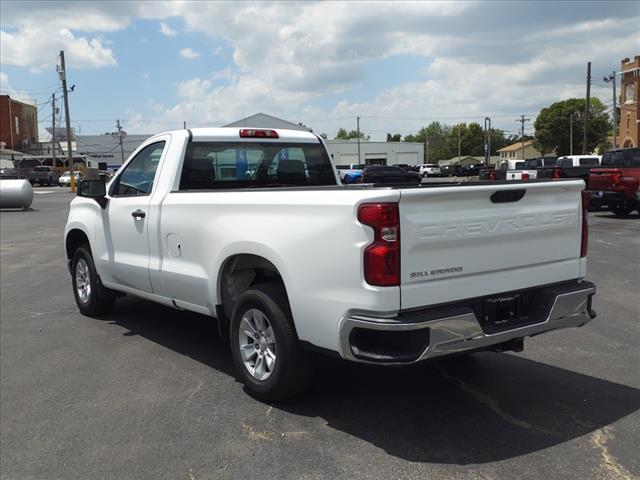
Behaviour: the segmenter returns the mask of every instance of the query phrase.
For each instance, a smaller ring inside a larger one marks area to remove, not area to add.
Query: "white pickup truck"
[[[63,237],[76,303],[83,314],[91,316],[107,313],[118,295],[131,294],[177,309],[197,312],[216,319],[222,335],[229,338],[237,373],[253,395],[275,401],[299,392],[311,379],[309,351],[330,353],[352,361],[382,364],[408,364],[438,357],[480,350],[522,350],[524,337],[562,328],[582,326],[595,316],[590,304],[596,287],[583,279],[586,272],[587,223],[582,181],[476,182],[406,186],[341,185],[322,139],[309,132],[264,129],[204,128],[163,133],[148,139],[135,151],[107,185],[98,180],[83,180],[72,203]]]

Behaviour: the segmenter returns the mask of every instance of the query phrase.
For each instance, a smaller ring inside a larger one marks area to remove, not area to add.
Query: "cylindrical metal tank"
[[[33,200],[33,189],[28,180],[20,179],[2,179],[0,182],[0,208],[29,208]]]

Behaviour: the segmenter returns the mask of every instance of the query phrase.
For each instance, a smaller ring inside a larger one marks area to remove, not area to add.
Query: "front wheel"
[[[80,311],[83,315],[90,316],[95,316],[106,313],[112,308],[115,298],[112,292],[102,285],[95,268],[90,249],[88,244],[83,244],[74,253],[72,264],[72,286],[75,300]]]
[[[308,384],[311,378],[311,367],[307,352],[302,349],[294,331],[292,317],[284,288],[277,284],[264,284],[253,286],[241,294],[237,301],[231,318],[230,333],[231,350],[235,367],[244,385],[253,396],[266,401],[277,401],[291,397],[303,390]]]

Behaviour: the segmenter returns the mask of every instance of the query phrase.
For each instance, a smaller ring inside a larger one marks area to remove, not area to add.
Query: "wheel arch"
[[[65,239],[65,249],[67,260],[67,264],[70,268],[71,263],[73,259],[73,256],[78,247],[84,244],[89,244],[91,250],[91,243],[88,236],[82,229],[78,228],[73,228],[67,232]]]
[[[289,308],[291,308],[286,284],[283,275],[275,264],[269,259],[257,254],[245,253],[237,253],[228,256],[222,263],[219,271],[217,284],[217,294],[218,304],[216,308],[220,331],[223,336],[228,330],[229,322],[238,296],[253,285],[268,283],[280,284],[284,290]]]

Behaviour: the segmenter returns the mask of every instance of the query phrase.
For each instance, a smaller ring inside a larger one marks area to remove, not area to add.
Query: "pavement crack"
[[[612,455],[607,446],[607,442],[611,440],[615,437],[613,427],[608,426],[594,432],[591,436],[591,443],[594,448],[600,451],[601,455],[600,467],[606,475],[606,478],[613,480],[636,480],[640,478],[633,475],[622,465],[618,462],[616,458]]]
[[[459,378],[449,374],[439,365],[438,369],[444,378],[457,383],[460,389],[464,392],[468,394],[481,404],[488,408],[505,421],[510,424],[521,428],[548,436],[555,437],[563,437],[558,433],[553,431],[518,418],[506,412],[502,409],[497,401],[486,394],[479,391],[470,384]]]

